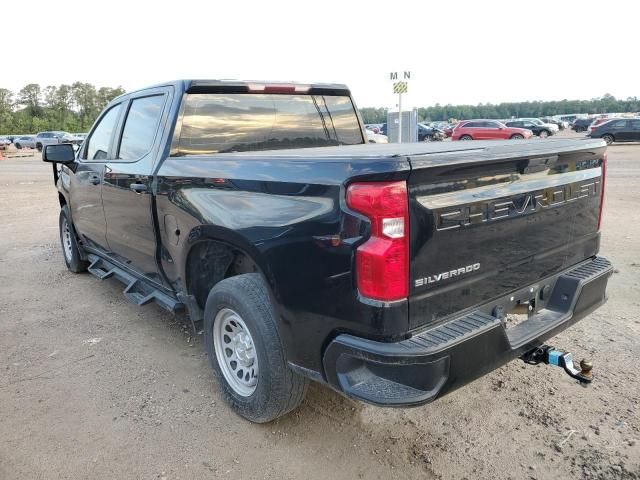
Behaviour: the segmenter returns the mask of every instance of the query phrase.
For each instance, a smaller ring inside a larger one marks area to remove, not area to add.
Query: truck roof
[[[177,90],[182,92],[193,93],[204,93],[221,89],[227,89],[231,90],[240,89],[246,89],[250,86],[260,85],[277,86],[288,86],[309,87],[310,91],[316,90],[331,91],[348,95],[350,94],[348,87],[344,84],[334,83],[305,83],[290,81],[241,80],[235,79],[179,79],[156,84],[142,88],[127,92],[114,100],[139,92],[155,88],[171,86]]]

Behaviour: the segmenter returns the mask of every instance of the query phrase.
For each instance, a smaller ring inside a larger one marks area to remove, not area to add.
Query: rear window
[[[357,116],[349,96],[261,94],[225,94],[189,94],[185,100],[183,121],[179,139],[172,149],[172,156],[281,149],[360,144],[364,142]]]

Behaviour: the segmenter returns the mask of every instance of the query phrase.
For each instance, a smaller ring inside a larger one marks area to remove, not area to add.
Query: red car
[[[533,135],[532,131],[520,128],[508,127],[500,122],[493,120],[469,120],[467,121],[461,121],[454,129],[451,137],[453,141],[460,140],[494,140],[517,139],[530,139]]]

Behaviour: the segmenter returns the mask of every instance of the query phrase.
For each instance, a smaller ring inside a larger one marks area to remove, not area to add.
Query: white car
[[[553,132],[554,134],[558,132],[559,131],[559,127],[555,124],[545,123],[539,119],[535,118],[522,118],[517,120],[522,121],[528,121],[540,126],[544,127],[549,130]]]
[[[388,143],[388,137],[385,135],[374,133],[372,130],[366,129],[367,139],[369,143]]]

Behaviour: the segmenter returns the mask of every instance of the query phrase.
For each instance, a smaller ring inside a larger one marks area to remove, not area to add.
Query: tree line
[[[0,88],[0,134],[25,134],[48,130],[59,130],[73,132],[84,132],[88,130],[100,112],[109,101],[126,91],[121,87],[96,87],[90,83],[76,82],[70,85],[65,84],[42,87],[35,83],[28,84],[16,93],[6,88]],[[442,121],[481,118],[505,119],[515,117],[542,117],[563,114],[584,114],[640,112],[640,99],[636,97],[629,97],[625,100],[617,99],[612,95],[606,94],[601,97],[588,100],[576,100],[513,102],[494,104],[462,105],[440,105],[418,108],[419,121]],[[388,109],[384,108],[367,107],[359,109],[365,123],[386,123]]]
[[[589,114],[635,112],[640,112],[640,99],[636,97],[629,97],[625,100],[617,99],[608,93],[603,96],[587,100],[534,101],[530,102],[512,102],[496,104],[460,105],[443,105],[437,104],[433,106],[418,108],[418,116],[420,121],[447,121],[451,119],[459,120],[476,118],[497,119],[506,119],[514,117],[542,117],[565,114]],[[387,121],[387,108],[372,108],[366,107],[360,109],[364,123],[383,123]]]
[[[121,87],[103,87],[97,88],[92,84],[80,82],[76,82],[70,85],[65,84],[42,87],[36,83],[29,84],[20,89],[17,93],[5,88],[0,88],[0,134],[27,134],[50,130],[59,130],[73,132],[86,132],[104,107],[109,101],[126,91]]]

